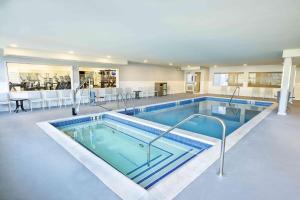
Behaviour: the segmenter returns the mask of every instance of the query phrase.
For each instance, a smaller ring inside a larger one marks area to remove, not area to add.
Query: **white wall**
[[[8,84],[7,71],[5,63],[3,58],[0,55],[0,92],[8,92],[9,88]]]
[[[168,86],[168,93],[171,94],[176,93],[180,93],[184,92],[184,72],[174,67],[162,66],[145,64],[133,63],[129,63],[129,65],[119,67],[119,81],[120,87],[124,88],[129,87],[136,89],[140,87],[152,87],[154,90],[154,83],[160,81],[167,82]]]
[[[300,100],[300,67],[296,67],[296,75],[295,80],[294,95],[296,100]]]
[[[196,70],[189,70],[189,68],[182,68],[184,71],[185,69],[184,74],[184,88],[185,90],[187,85],[186,81],[187,82],[186,78],[187,74],[192,73],[201,72],[200,83],[200,92],[198,93],[203,94],[204,94],[208,93],[208,89],[209,73],[209,68],[205,67],[200,67],[200,69]]]
[[[244,80],[242,88],[241,86],[240,95],[243,96],[254,96],[259,97],[274,98],[275,93],[281,88],[266,88],[248,87],[248,76],[249,72],[281,72],[282,70],[282,65],[258,65],[254,66],[226,66],[210,67],[209,74],[208,89],[208,93],[215,94],[224,94],[231,95],[235,87],[214,86],[213,83],[213,79],[214,73],[218,73],[223,72],[223,73],[230,72],[243,72],[244,74]]]

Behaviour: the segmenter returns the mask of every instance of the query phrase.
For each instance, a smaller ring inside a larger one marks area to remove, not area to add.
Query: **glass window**
[[[38,65],[29,64],[11,63],[7,63],[8,76],[9,82],[9,87],[10,91],[22,91],[45,90],[71,89],[71,66],[60,66]]]
[[[214,74],[214,78],[213,82],[215,86],[241,86],[243,85],[244,77],[244,73],[239,73],[233,72],[235,73],[216,73]]]
[[[248,82],[248,86],[251,87],[265,87],[276,88],[280,88],[281,84],[282,74],[282,72],[250,72],[249,75]]]
[[[116,69],[108,69],[90,68],[83,67],[78,70],[80,70],[79,72],[80,84],[84,84],[83,85],[84,88],[88,88],[88,82],[90,78],[90,82],[93,88],[101,88],[116,87],[117,85],[117,76],[118,70]]]

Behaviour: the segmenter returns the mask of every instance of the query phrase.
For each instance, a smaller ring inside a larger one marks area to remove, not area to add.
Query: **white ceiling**
[[[251,64],[277,64],[282,63],[281,55],[284,48],[300,48],[300,0],[294,0],[157,0],[26,0],[0,0],[0,46],[4,47],[11,43],[15,43],[22,47],[27,48],[64,51],[72,50],[76,53],[92,55],[109,55],[135,61],[142,61],[146,58],[149,62],[166,63],[170,62],[183,65],[239,65],[244,63]]]

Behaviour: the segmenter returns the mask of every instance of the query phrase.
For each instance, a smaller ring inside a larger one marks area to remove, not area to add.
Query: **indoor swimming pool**
[[[201,174],[219,158],[220,164],[219,172],[222,168],[222,156],[221,139],[222,128],[219,123],[207,117],[199,117],[191,120],[174,130],[168,131],[171,127],[190,115],[197,113],[213,116],[221,119],[225,124],[226,133],[231,135],[226,138],[226,148],[230,148],[234,145],[274,109],[275,104],[271,102],[234,99],[229,105],[229,99],[212,97],[200,97],[130,108],[82,116],[37,123],[47,134],[63,147],[102,181],[106,185],[124,199],[146,199],[150,197],[154,199],[172,198]],[[153,144],[152,140],[159,138]],[[148,149],[150,143],[151,154]]]
[[[230,134],[237,129],[250,120],[273,103],[267,102],[262,102],[242,100],[233,100],[229,106],[229,99],[209,97],[204,98],[190,99],[181,101],[149,106],[135,110],[134,117],[135,117],[169,126],[173,126],[189,116],[198,113],[217,117],[223,120],[226,126],[226,135]],[[214,120],[206,117],[197,117],[179,126],[179,128],[212,137],[220,139],[222,135],[222,126]],[[132,115],[133,115],[133,111],[126,113]]]
[[[127,124],[120,122],[123,120],[109,115],[103,115],[101,120],[92,120],[88,118],[70,123],[66,122],[53,123],[53,125],[75,141],[100,158],[127,177],[144,188],[148,189],[178,168],[211,146],[211,145],[183,138],[172,136],[171,134],[166,138],[162,138],[151,145],[150,163],[147,162],[147,144],[161,132],[158,130],[150,129],[144,126],[137,128],[136,124]]]

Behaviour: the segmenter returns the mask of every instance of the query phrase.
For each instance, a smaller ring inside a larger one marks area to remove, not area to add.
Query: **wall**
[[[7,71],[5,63],[3,58],[0,55],[0,92],[7,92],[9,87],[8,84],[7,75]]]
[[[218,73],[223,72],[223,73],[230,72],[244,72],[244,81],[243,85],[240,90],[240,95],[243,96],[252,96],[259,97],[274,98],[275,93],[281,88],[265,88],[247,87],[248,83],[248,73],[251,72],[281,72],[282,70],[282,65],[258,65],[254,66],[226,66],[210,67],[209,74],[208,89],[208,93],[215,94],[225,94],[229,95],[232,94],[232,93],[235,88],[234,86],[230,87],[220,86],[214,86],[213,83],[213,79],[214,73]]]
[[[120,66],[119,69],[119,81],[120,87],[124,88],[129,87],[137,89],[141,87],[145,87],[154,88],[154,83],[161,81],[168,83],[168,93],[171,94],[176,93],[180,93],[184,92],[184,75],[183,71],[179,70],[174,67],[144,64],[134,63],[129,63],[128,65]]]
[[[300,67],[296,67],[296,75],[295,80],[294,95],[296,100],[300,100]]]
[[[184,88],[185,90],[187,86],[187,82],[186,84],[187,81],[186,78],[187,74],[192,73],[201,72],[200,85],[200,94],[204,94],[208,93],[208,89],[209,73],[209,68],[207,67],[199,67],[199,69],[193,70],[189,70],[189,68],[182,68],[183,71],[184,69]]]

